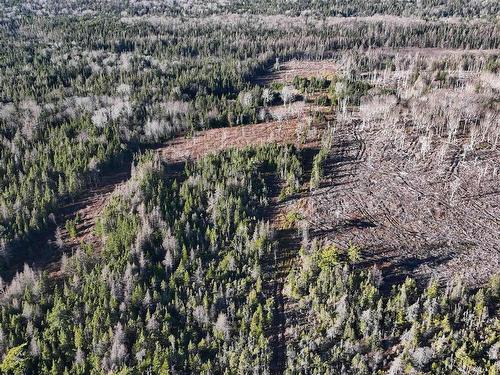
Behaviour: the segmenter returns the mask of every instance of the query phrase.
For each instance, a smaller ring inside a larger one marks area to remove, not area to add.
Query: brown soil
[[[56,278],[61,277],[61,252],[71,255],[83,243],[91,245],[93,249],[99,249],[102,244],[100,237],[95,235],[94,228],[97,219],[100,215],[112,193],[130,178],[130,165],[101,177],[94,186],[92,186],[85,192],[72,202],[62,207],[57,222],[57,226],[48,241],[52,248],[59,249],[51,257],[47,258],[42,257],[34,263],[35,267],[47,270],[50,276]],[[65,224],[67,220],[76,220],[76,229],[77,233],[76,237],[72,238],[66,229]]]
[[[192,138],[177,138],[167,143],[166,146],[159,149],[161,156],[168,161],[181,161],[198,158],[209,153],[216,152],[232,147],[237,148],[242,148],[253,145],[257,145],[271,143],[275,142],[284,144],[289,143],[297,143],[298,138],[297,135],[298,124],[304,121],[300,118],[293,118],[288,120],[270,122],[259,124],[238,126],[229,128],[213,129],[197,132]]]
[[[470,286],[481,286],[500,270],[500,194],[497,169],[500,164],[500,152],[497,147],[481,146],[463,156],[464,145],[468,142],[467,136],[451,144],[445,139],[434,138],[431,152],[424,157],[419,155],[419,132],[410,124],[405,128],[392,128],[385,122],[364,126],[354,113],[348,113],[331,122],[337,124],[333,147],[325,167],[325,177],[319,189],[290,201],[288,210],[293,210],[294,205],[300,205],[310,229],[310,238],[318,238],[345,248],[352,242],[363,247],[364,260],[359,267],[375,266],[382,268],[388,286],[411,275],[424,285],[429,278],[435,278],[443,283],[460,275]],[[265,83],[290,81],[296,76],[323,76],[343,68],[332,61],[293,61],[282,64],[282,70],[265,75],[259,79]],[[378,48],[369,53],[394,54],[417,54],[427,57],[460,54],[498,54],[498,50],[479,50],[420,49],[408,48],[400,49]],[[397,130],[405,133],[403,146],[399,145],[394,134]],[[481,74],[472,72],[467,75],[460,73],[467,82]],[[459,186],[452,198],[450,189],[456,181]],[[438,155],[444,145],[448,150],[445,157]],[[384,85],[398,81],[396,77],[383,81]]]
[[[376,266],[382,269],[387,287],[409,275],[424,283],[432,276],[444,282],[459,274],[472,286],[484,284],[492,274],[500,269],[500,195],[498,178],[479,176],[487,164],[500,165],[500,155],[498,151],[477,150],[462,160],[459,156],[459,150],[451,147],[443,162],[438,162],[437,147],[427,158],[417,159],[418,134],[409,127],[406,131],[404,147],[398,146],[390,130],[380,123],[364,128],[355,116],[333,121],[337,126],[333,146],[325,166],[325,176],[319,188],[310,192],[308,187],[310,164],[318,145],[315,141],[298,144],[300,129],[306,120],[300,116],[287,120],[196,132],[192,137],[178,137],[156,150],[167,162],[178,163],[232,147],[240,148],[267,143],[294,143],[303,149],[305,177],[301,192],[285,202],[277,201],[278,188],[273,194],[267,215],[275,231],[276,252],[266,269],[267,276],[264,289],[275,299],[275,311],[273,323],[268,332],[272,348],[271,374],[283,373],[286,365],[286,345],[291,340],[286,330],[300,320],[296,307],[283,294],[285,279],[297,257],[301,239],[296,228],[287,228],[283,223],[287,212],[299,211],[309,226],[309,236],[345,248],[351,243],[361,246],[363,258],[358,267]],[[83,242],[92,244],[96,251],[102,245],[92,229],[110,196],[130,175],[129,168],[106,176],[86,193],[64,208],[61,217],[57,219],[64,251],[71,254]],[[291,61],[283,64],[281,70],[259,78],[258,83],[289,82],[296,76],[327,76],[336,72],[338,66],[332,61]],[[47,268],[54,277],[60,276],[60,250],[53,257],[33,262],[37,268]],[[80,220],[77,225],[77,237],[72,239],[63,227],[66,220],[75,218],[78,214]],[[450,186],[459,177],[462,182],[452,200],[449,195]],[[54,232],[49,242],[56,245]],[[277,187],[277,181],[271,181],[272,186]]]
[[[351,243],[361,245],[364,251],[364,260],[359,267],[376,265],[382,269],[387,285],[403,280],[407,276],[412,276],[423,284],[431,277],[443,283],[459,275],[471,286],[482,286],[494,274],[500,270],[500,192],[498,188],[498,176],[481,174],[488,165],[500,165],[500,155],[498,151],[477,150],[464,159],[457,156],[457,150],[451,149],[442,163],[434,153],[417,160],[413,154],[418,143],[416,134],[408,133],[407,147],[399,151],[382,126],[361,130],[357,121],[353,120],[338,128],[332,152],[326,166],[327,172],[321,188],[317,189],[308,201],[313,210],[307,216],[311,229],[311,235],[345,248]],[[457,192],[451,198],[450,187],[456,181],[461,181]]]
[[[333,60],[323,60],[319,61],[307,60],[291,60],[280,64],[280,69],[276,71],[271,68],[268,73],[256,79],[256,83],[261,84],[269,84],[274,82],[279,83],[290,83],[296,76],[309,78],[314,77],[321,77],[328,78],[337,72],[338,68],[337,62]]]

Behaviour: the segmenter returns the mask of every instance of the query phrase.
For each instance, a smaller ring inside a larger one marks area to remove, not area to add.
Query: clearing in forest
[[[373,88],[362,99],[360,105],[339,107],[331,124],[335,129],[332,147],[324,166],[324,175],[320,187],[307,196],[289,202],[290,212],[299,210],[293,206],[302,206],[300,211],[308,227],[309,236],[345,249],[352,243],[363,248],[364,261],[358,265],[382,267],[388,286],[410,275],[424,284],[432,277],[444,283],[459,275],[471,286],[482,286],[500,267],[500,193],[498,189],[500,157],[498,126],[498,105],[490,105],[490,98],[498,88],[498,79],[485,72],[447,71],[444,79],[429,66],[415,82],[410,79],[410,70],[388,71],[381,75],[351,77],[370,84]],[[284,70],[262,77],[265,83],[293,81],[292,75],[286,75],[287,69],[310,77],[334,67],[330,62],[294,61],[283,64]],[[432,56],[441,58],[461,53],[454,50],[424,49],[373,49],[370,53]],[[489,55],[491,51],[461,51],[462,54],[475,53]]]
[[[310,78],[315,77],[322,77],[326,78],[330,77],[338,71],[338,62],[331,60],[291,60],[280,64],[277,70],[273,68],[266,74],[257,78],[255,82],[263,85],[273,83],[280,83],[291,82],[296,77]]]
[[[55,223],[47,234],[40,237],[40,254],[35,254],[26,262],[36,269],[46,269],[52,277],[61,277],[61,254],[72,254],[82,243],[89,244],[98,252],[101,245],[101,240],[94,232],[94,225],[113,193],[130,178],[130,163],[119,170],[103,175],[97,182],[73,201],[64,206],[58,216],[53,219]],[[287,120],[240,126],[228,128],[197,131],[192,137],[178,137],[155,149],[169,165],[175,165],[191,159],[196,159],[208,154],[216,152],[229,148],[243,148],[249,146],[269,143],[292,144],[300,145],[301,134],[304,130],[301,125],[304,121],[300,115]],[[47,242],[53,250],[49,252],[44,250]],[[22,263],[16,269],[21,270]]]

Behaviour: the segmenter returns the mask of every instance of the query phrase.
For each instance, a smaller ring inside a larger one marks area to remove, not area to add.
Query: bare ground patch
[[[384,120],[367,124],[356,114],[339,113],[334,121],[337,125],[333,147],[326,164],[326,175],[320,188],[289,203],[289,209],[300,203],[309,227],[310,237],[334,243],[345,249],[351,242],[363,247],[364,261],[358,266],[365,267],[375,265],[382,268],[389,285],[411,275],[424,284],[431,277],[444,282],[461,275],[470,286],[480,286],[500,270],[500,155],[493,132],[498,131],[498,112],[493,108],[481,113],[479,107],[484,99],[469,89],[479,82],[492,92],[498,90],[495,78],[483,72],[447,71],[459,78],[455,87],[443,88],[441,81],[416,82],[413,88],[408,83],[409,71],[381,72],[390,76],[374,75],[372,82],[375,86],[393,87],[402,93],[402,103],[372,103],[371,107],[363,106],[376,117],[381,110],[390,113]],[[458,124],[461,132],[464,119],[476,118],[470,130],[449,139],[446,135],[433,134],[437,131],[413,124],[411,118],[420,121],[429,116],[436,116],[430,123],[442,123],[445,116],[448,128]],[[479,51],[407,48],[398,50],[381,48],[370,53],[395,53],[430,57],[466,54],[495,54],[498,50]],[[321,68],[314,68],[315,62],[294,60],[282,73],[276,72],[266,78],[274,82],[299,76],[321,76]],[[478,125],[475,121],[485,121],[484,130],[478,130]],[[409,111],[407,105],[415,100],[418,104]],[[492,134],[487,142],[480,141],[487,134]],[[435,106],[443,108],[436,113]],[[340,63],[335,68],[342,68]]]
[[[273,82],[280,83],[284,83],[291,82],[296,76],[308,78],[315,77],[320,77],[329,78],[338,71],[338,63],[334,60],[291,60],[280,64],[279,70],[270,69],[265,75],[257,78],[255,82],[258,84],[269,84]]]
[[[276,142],[281,144],[292,143],[298,144],[299,137],[299,125],[304,121],[300,116],[282,121],[276,121],[251,125],[245,125],[234,127],[218,129],[213,129],[197,132],[192,138],[185,138],[179,137],[169,142],[158,151],[165,160],[170,161],[182,161],[190,159],[196,159],[209,153],[223,150],[229,148],[240,148]]]
[[[312,77],[329,79],[333,77],[336,73],[345,72],[352,68],[349,53],[351,51],[339,51],[333,59],[319,60],[301,60],[295,59],[280,63],[278,71],[270,66],[266,73],[256,78],[254,83],[262,85],[268,85],[272,83],[291,83],[295,77],[312,78]],[[489,56],[500,55],[500,49],[471,49],[467,50],[459,49],[435,48],[421,48],[413,47],[395,48],[381,47],[379,48],[371,48],[361,53],[372,58],[376,56],[387,56],[417,60],[437,61],[448,59],[456,59],[462,56],[467,55],[486,58]],[[463,76],[471,75],[471,72],[463,71],[453,73]],[[367,76],[374,73],[362,73]],[[400,72],[395,72],[395,74],[405,74]]]
[[[469,285],[476,286],[484,284],[496,272],[500,271],[500,202],[499,175],[492,169],[488,169],[500,164],[500,153],[495,150],[478,150],[467,157],[457,156],[457,150],[450,147],[442,161],[437,156],[438,148],[424,158],[416,159],[411,150],[419,147],[418,136],[409,132],[404,147],[397,146],[382,126],[362,129],[359,122],[350,121],[339,127],[333,149],[328,161],[326,178],[322,187],[312,194],[309,204],[313,212],[307,216],[312,235],[345,248],[351,243],[359,244],[364,250],[364,266],[376,265],[383,269],[386,279],[391,283],[398,281],[409,275],[423,282],[432,277],[444,282],[461,275]]]

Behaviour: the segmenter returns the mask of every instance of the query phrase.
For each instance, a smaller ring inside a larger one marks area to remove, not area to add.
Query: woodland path
[[[302,145],[301,153],[303,172],[301,188],[297,194],[283,201],[279,200],[280,183],[275,176],[269,176],[267,183],[271,188],[270,192],[271,200],[270,204],[266,211],[265,216],[269,220],[274,232],[274,242],[273,255],[269,262],[263,266],[267,274],[265,281],[265,289],[274,302],[274,310],[272,323],[268,330],[268,334],[272,353],[270,365],[270,373],[278,375],[285,373],[287,360],[287,346],[290,341],[289,330],[294,323],[299,319],[299,311],[284,294],[286,279],[298,258],[299,251],[301,246],[301,235],[295,225],[289,226],[286,218],[288,213],[294,212],[297,207],[306,203],[310,195],[309,186],[313,158],[319,150],[319,143],[314,139]]]

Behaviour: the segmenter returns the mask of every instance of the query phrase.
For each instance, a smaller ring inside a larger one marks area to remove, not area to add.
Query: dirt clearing
[[[292,81],[296,76],[308,78],[315,77],[331,78],[338,70],[338,63],[333,60],[323,60],[319,61],[309,60],[292,60],[279,64],[279,70],[270,69],[268,73],[256,79],[256,84],[266,85],[274,82],[277,83],[287,83]]]
[[[424,158],[419,159],[413,154],[419,148],[418,135],[409,133],[403,147],[397,145],[382,125],[363,130],[359,122],[351,121],[338,127],[333,148],[326,165],[326,176],[322,186],[309,197],[307,218],[312,236],[336,244],[341,248],[346,248],[352,243],[362,246],[364,253],[364,266],[375,265],[382,268],[389,285],[410,275],[424,283],[431,277],[444,283],[456,276],[462,276],[469,285],[478,286],[488,281],[491,276],[500,270],[500,203],[499,176],[495,166],[500,165],[500,153],[495,150],[478,150],[466,157],[460,156],[460,149],[451,148],[443,155],[436,155],[443,149],[438,147]]]
[[[196,132],[194,136],[190,138],[180,137],[169,142],[158,151],[166,161],[182,161],[190,159],[195,159],[212,152],[217,152],[231,147],[240,148],[276,142],[281,144],[292,143],[298,143],[300,132],[300,124],[304,122],[303,118],[298,117],[290,119],[251,125],[245,125],[229,128],[213,129]]]

